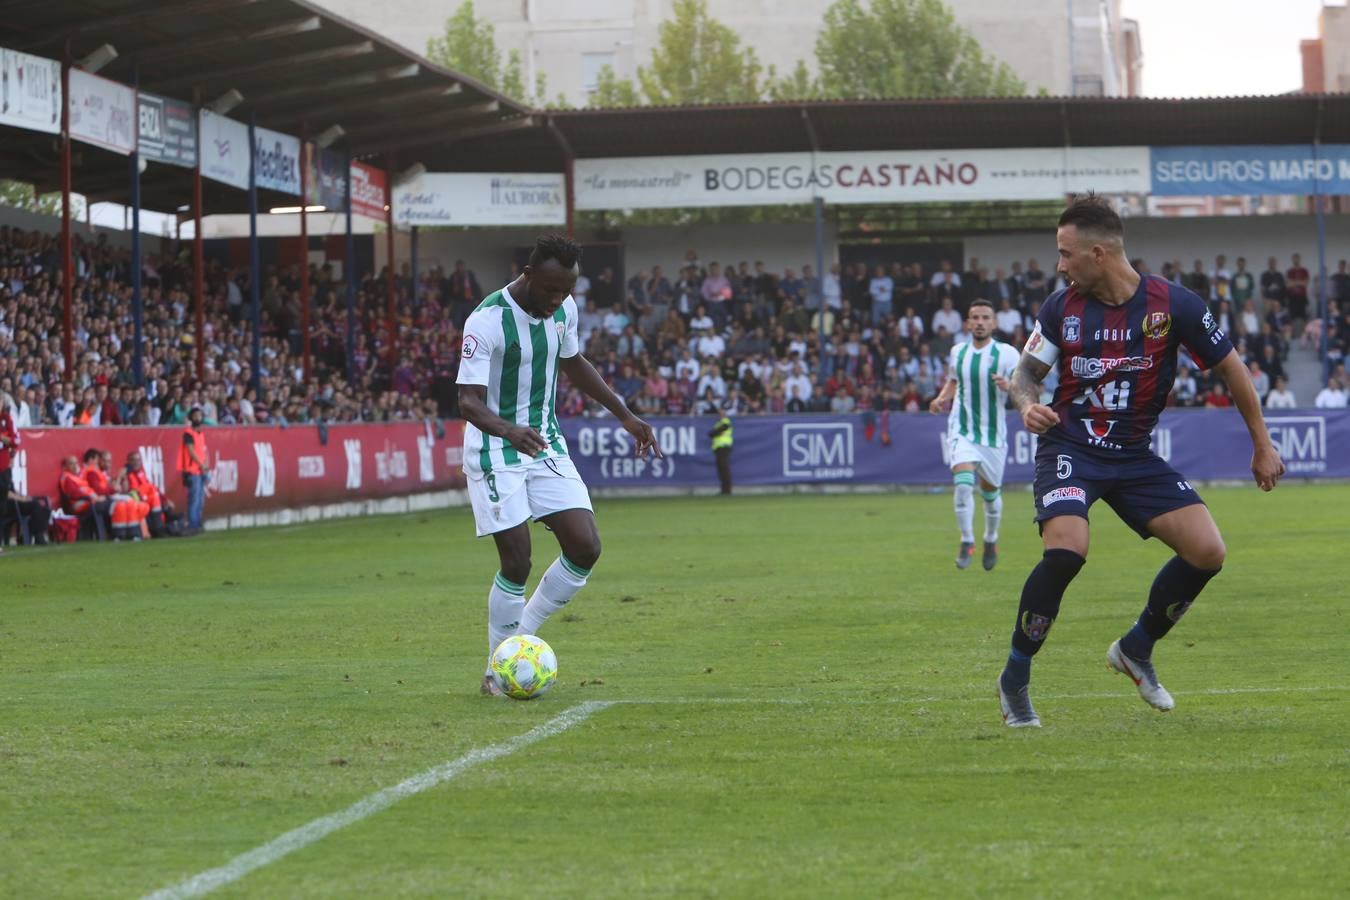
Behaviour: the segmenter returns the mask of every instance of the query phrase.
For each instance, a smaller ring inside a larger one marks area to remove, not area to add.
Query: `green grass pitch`
[[[249,873],[214,893],[220,897],[560,897],[1349,896],[1347,529],[1350,487],[1289,485],[1267,496],[1250,487],[1205,492],[1229,546],[1228,565],[1154,657],[1178,708],[1164,715],[1144,706],[1127,680],[1104,669],[1104,650],[1135,618],[1166,548],[1139,540],[1100,506],[1087,567],[1071,587],[1051,638],[1036,663],[1032,692],[1045,729],[1003,728],[994,694],[1021,583],[1040,553],[1027,492],[1009,492],[998,569],[957,571],[950,495],[787,496],[597,501],[605,552],[586,590],[542,631],[560,658],[561,680],[542,701],[519,703],[477,695],[485,655],[484,598],[496,565],[491,542],[474,540],[467,510],[209,535],[195,540],[8,551],[0,563],[0,897],[136,897],[173,885],[472,749],[498,746],[588,700],[615,701],[570,729],[484,763]],[[534,583],[557,552],[550,534],[536,527]]]

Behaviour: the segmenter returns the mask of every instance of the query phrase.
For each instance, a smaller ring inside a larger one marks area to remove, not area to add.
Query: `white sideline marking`
[[[988,703],[993,695],[991,681],[991,693],[987,695],[960,697],[842,697],[815,699],[805,698],[753,697],[708,697],[619,700],[609,701],[614,704],[633,705],[668,704],[677,705],[717,705],[740,704],[791,705],[860,705],[932,703]],[[1350,684],[1318,687],[1301,686],[1289,687],[1250,687],[1216,688],[1188,691],[1173,691],[1174,696],[1216,696],[1249,694],[1316,693],[1342,692],[1350,690]],[[1070,700],[1113,699],[1119,697],[1134,697],[1134,692],[1122,691],[1111,692],[1076,693],[1066,694],[1037,694],[1035,700]]]
[[[173,900],[201,896],[240,879],[251,872],[418,793],[438,785],[479,764],[493,761],[571,728],[602,709],[615,705],[718,705],[741,704],[790,705],[870,705],[885,704],[990,702],[990,696],[964,697],[860,698],[832,698],[822,699],[759,697],[729,698],[710,697],[585,701],[527,732],[495,745],[476,749],[366,797],[339,812],[313,820],[229,861],[225,865],[199,873],[173,886],[148,894],[142,900]],[[1350,685],[1327,686],[1213,688],[1187,692],[1176,692],[1176,696],[1208,696],[1285,693],[1324,693],[1350,691]],[[1129,691],[1037,695],[1038,700],[1112,699],[1131,695]]]
[[[222,866],[199,873],[175,885],[147,895],[145,900],[171,900],[200,896],[231,883],[254,871],[345,827],[383,810],[406,798],[438,785],[477,765],[506,756],[532,744],[556,735],[580,723],[593,714],[611,705],[611,701],[586,701],[568,710],[527,732],[498,744],[469,751],[459,758],[443,763],[366,797],[339,812],[313,820],[231,860]]]

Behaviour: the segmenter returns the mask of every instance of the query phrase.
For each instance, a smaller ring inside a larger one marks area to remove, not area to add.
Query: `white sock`
[[[498,571],[488,596],[488,624],[489,656],[503,640],[512,635],[518,633],[525,602],[523,585],[516,584],[506,579]]]
[[[962,543],[973,543],[974,496],[974,475],[970,472],[960,472],[955,475],[954,507]]]
[[[587,582],[590,570],[578,567],[561,554],[546,571],[526,605],[521,619],[518,634],[537,634],[539,629],[551,615],[564,607]]]
[[[996,489],[992,491],[982,491],[982,496],[984,500],[985,518],[985,532],[983,540],[987,543],[996,543],[1003,506],[1001,490]]]

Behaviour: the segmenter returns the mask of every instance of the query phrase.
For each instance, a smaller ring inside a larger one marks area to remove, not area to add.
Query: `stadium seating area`
[[[145,262],[144,387],[137,387],[133,376],[129,254],[103,241],[75,240],[75,371],[63,371],[59,242],[53,234],[0,227],[0,390],[13,397],[18,425],[178,424],[195,403],[204,406],[208,421],[224,424],[382,421],[454,414],[459,329],[483,291],[472,272],[420,272],[416,303],[406,264],[398,280],[399,355],[392,368],[386,356],[385,275],[367,275],[359,282],[352,379],[347,378],[345,286],[323,268],[312,271],[312,372],[304,379],[298,269],[266,269],[261,286],[262,349],[258,391],[251,388],[248,270],[209,264],[206,272],[205,373],[197,379],[190,246]],[[772,274],[760,263],[704,264],[692,249],[668,276],[660,267],[635,273],[621,286],[609,270],[584,274],[577,287],[585,352],[620,394],[642,414],[845,412],[864,410],[921,411],[943,383],[948,350],[963,338],[961,309],[977,296],[995,304],[1001,338],[1020,347],[1039,302],[1059,285],[1032,260],[989,272],[972,259],[963,273],[946,264],[932,273],[915,264],[832,266],[823,282],[806,266]],[[1297,268],[1236,279],[1221,257],[1207,270],[1199,260],[1186,273],[1178,260],[1158,271],[1209,297],[1216,315],[1248,361],[1260,391],[1274,405],[1293,405],[1281,387],[1292,344],[1316,348],[1326,327],[1334,378],[1344,379],[1350,274],[1343,263],[1330,286],[1336,302],[1330,324],[1294,318],[1308,315]],[[1228,399],[1202,373],[1181,376],[1172,399],[1179,405],[1228,405]],[[576,416],[600,412],[579,390],[563,388],[559,414]],[[489,291],[511,276],[502,272],[482,278]]]

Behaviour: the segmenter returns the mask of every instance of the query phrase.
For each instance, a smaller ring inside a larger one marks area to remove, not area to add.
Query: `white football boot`
[[[1175,704],[1171,695],[1160,683],[1151,662],[1136,659],[1127,655],[1121,648],[1119,639],[1110,645],[1107,655],[1108,668],[1128,676],[1135,684],[1142,699],[1151,706],[1162,711],[1172,710]]]

